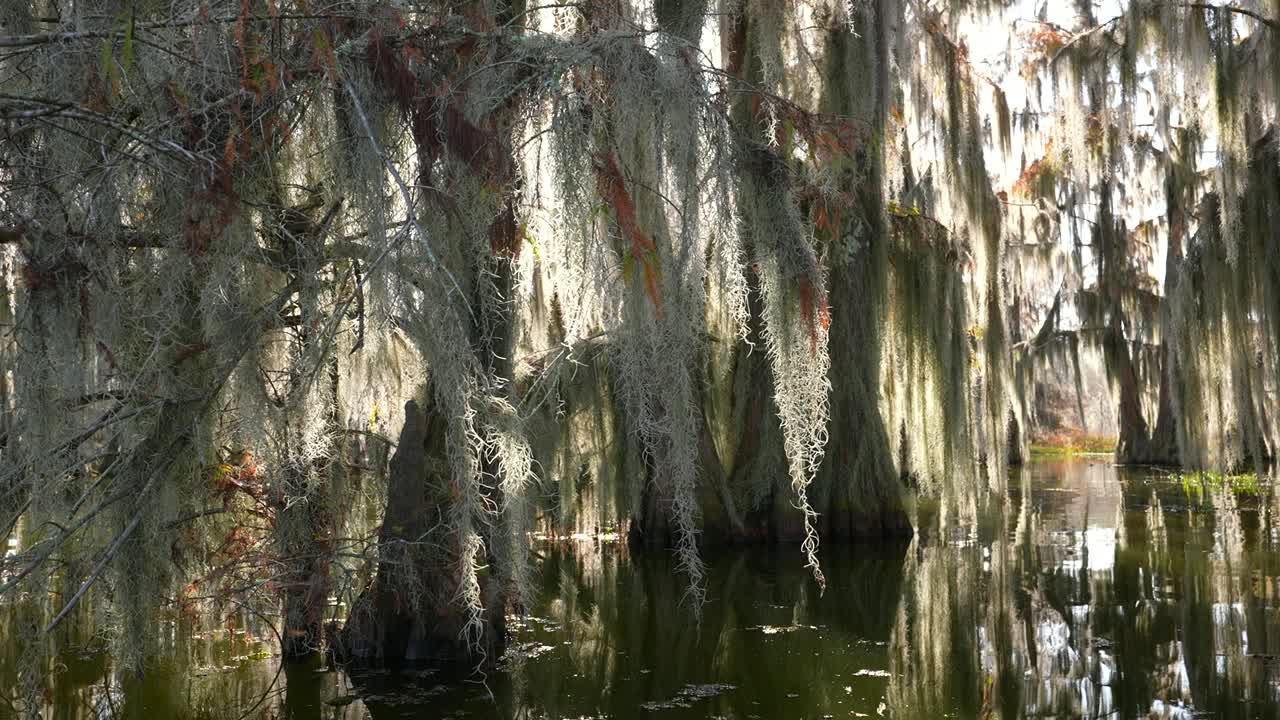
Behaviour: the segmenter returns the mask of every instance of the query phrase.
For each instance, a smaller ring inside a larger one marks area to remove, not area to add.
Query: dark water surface
[[[342,673],[316,666],[281,668],[269,644],[224,631],[213,633],[196,645],[195,657],[122,685],[102,657],[70,660],[51,698],[49,717],[239,718],[617,718],[659,720],[690,718],[1019,717],[1104,718],[1280,718],[1280,504],[1269,487],[1193,490],[1157,471],[1118,470],[1105,460],[1033,464],[1014,474],[1007,503],[979,511],[979,523],[925,532],[910,542],[821,549],[829,590],[820,597],[795,548],[733,550],[709,556],[708,601],[698,621],[681,601],[685,586],[667,555],[630,555],[618,544],[581,544],[573,552],[541,547],[540,602],[531,617],[513,620],[514,646],[483,684],[445,685],[427,670]],[[13,669],[0,667],[0,678],[12,692]]]

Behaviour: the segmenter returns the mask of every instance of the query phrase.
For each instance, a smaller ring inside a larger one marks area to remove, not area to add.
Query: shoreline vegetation
[[[1063,458],[1089,456],[1115,455],[1118,439],[1113,436],[1094,434],[1070,428],[1039,434],[1032,438],[1029,447],[1030,457],[1040,459]]]
[[[1237,494],[1259,496],[1264,485],[1270,485],[1272,478],[1267,475],[1260,476],[1257,472],[1247,472],[1225,473],[1214,471],[1205,471],[1201,472],[1184,472],[1170,474],[1170,479],[1181,484],[1187,496],[1202,499],[1207,491],[1225,489]]]

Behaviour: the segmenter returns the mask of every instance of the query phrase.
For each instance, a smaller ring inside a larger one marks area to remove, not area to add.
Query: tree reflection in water
[[[1273,498],[1218,489],[1190,496],[1181,484],[1143,470],[1117,470],[1108,463],[1067,462],[1032,466],[1012,492],[1012,511],[973,544],[919,542],[908,565],[891,655],[890,705],[905,717],[930,717],[949,711],[984,717],[1191,717],[1194,711],[1213,711],[1217,717],[1275,717],[1278,696],[1276,600],[1277,561]]]
[[[58,718],[139,717],[237,718],[262,697],[265,701],[248,716],[300,718],[402,718],[466,714],[473,718],[613,718],[940,717],[1188,717],[1211,710],[1216,718],[1280,716],[1280,555],[1279,502],[1270,488],[1192,491],[1154,471],[1118,470],[1107,461],[1036,463],[1011,478],[1009,502],[984,509],[975,528],[931,522],[910,542],[822,548],[830,589],[820,597],[794,548],[750,547],[709,554],[708,600],[698,620],[684,601],[685,583],[667,554],[630,554],[616,543],[541,548],[539,598],[535,613],[512,621],[513,644],[500,669],[479,682],[451,683],[425,668],[336,673],[313,667],[288,667],[271,692],[279,661],[244,661],[245,645],[226,640],[191,643],[181,661],[149,673],[140,683],[117,684],[105,658],[70,664],[51,702]],[[0,684],[15,687],[16,648],[0,655]],[[0,624],[20,622],[15,613],[0,613]]]

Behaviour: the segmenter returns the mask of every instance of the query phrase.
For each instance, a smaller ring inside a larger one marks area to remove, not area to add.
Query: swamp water
[[[540,601],[530,617],[511,620],[511,650],[482,683],[440,684],[429,670],[336,673],[321,665],[280,667],[262,628],[202,635],[182,662],[154,668],[141,680],[118,680],[104,656],[64,658],[46,713],[53,718],[431,718],[850,718],[855,717],[1280,718],[1280,501],[1269,487],[1193,487],[1154,471],[1115,468],[1105,460],[1040,461],[1013,473],[1008,503],[982,512],[978,527],[921,534],[911,542],[822,548],[828,591],[819,597],[796,547],[735,549],[709,556],[708,599],[699,624],[682,603],[683,581],[667,554],[629,554],[617,544],[582,544],[573,550],[538,548]],[[0,686],[8,696],[17,690],[13,652],[0,653]],[[0,699],[0,718],[13,711]]]

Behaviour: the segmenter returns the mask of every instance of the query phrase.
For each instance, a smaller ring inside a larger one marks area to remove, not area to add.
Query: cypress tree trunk
[[[1123,463],[1149,463],[1150,449],[1150,436],[1148,424],[1142,412],[1141,399],[1141,387],[1130,354],[1127,342],[1120,328],[1119,314],[1115,314],[1104,334],[1104,350],[1109,368],[1118,386],[1118,414],[1119,437],[1116,453],[1117,459]]]
[[[1159,464],[1175,466],[1181,463],[1177,434],[1177,419],[1174,406],[1174,383],[1177,376],[1177,356],[1166,337],[1167,333],[1162,333],[1160,346],[1161,376],[1156,424],[1151,440],[1150,461]],[[1186,219],[1178,186],[1172,176],[1165,183],[1166,188],[1169,224],[1168,241],[1165,270],[1165,300],[1161,305],[1162,326],[1171,330],[1172,318],[1167,299],[1174,296],[1178,274],[1178,266],[1183,260],[1183,238],[1186,228]]]
[[[449,505],[456,490],[449,473],[445,444],[447,421],[429,402],[426,408],[411,400],[405,405],[405,421],[391,462],[386,510],[378,538],[379,563],[374,579],[354,604],[348,622],[336,638],[334,649],[339,656],[360,661],[428,661],[462,669],[472,668],[481,657],[495,662],[505,641],[505,611],[501,606],[490,606],[477,646],[468,644],[464,630],[467,622],[466,609],[456,601],[461,579],[457,576],[458,538],[447,528]]]
[[[856,190],[856,212],[864,219],[869,246],[853,262],[833,264],[830,274],[830,302],[833,308],[830,341],[832,393],[831,398],[830,443],[814,489],[815,506],[822,517],[824,534],[840,537],[910,534],[910,524],[902,504],[903,490],[891,449],[890,432],[879,408],[882,357],[880,333],[887,310],[890,230],[884,222],[883,165],[876,151],[866,148],[861,160],[868,170],[855,189],[847,177],[845,190]],[[831,31],[828,38],[827,96],[822,99],[823,111],[861,118],[871,129],[872,137],[884,137],[889,104],[891,45],[900,12],[896,0],[874,0],[866,4],[858,26],[865,29],[859,38],[843,28]]]
[[[323,497],[313,496],[307,500],[286,505],[277,502],[277,527],[282,543],[282,561],[286,569],[280,585],[283,597],[284,631],[282,637],[282,656],[287,659],[300,659],[315,653],[322,647],[324,615],[331,588],[330,564],[332,548],[333,518]],[[300,488],[306,480],[306,472],[293,468],[286,485]]]

